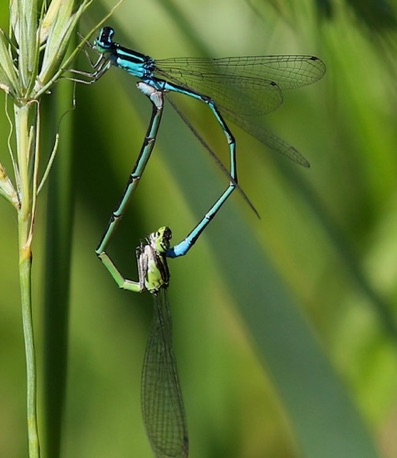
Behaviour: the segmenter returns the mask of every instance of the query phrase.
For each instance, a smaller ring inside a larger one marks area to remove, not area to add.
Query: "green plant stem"
[[[31,293],[31,277],[32,253],[30,243],[26,244],[26,222],[19,218],[19,230],[20,234],[19,241],[20,246],[19,253],[19,265],[21,293],[22,313],[23,327],[27,374],[27,420],[28,432],[29,454],[29,458],[39,458],[40,454],[39,449],[39,442],[37,422],[36,395],[37,391],[36,366],[33,327]]]
[[[34,341],[31,292],[32,246],[32,239],[31,235],[33,214],[29,170],[29,162],[31,145],[29,139],[29,116],[32,105],[25,105],[21,107],[15,106],[15,117],[17,141],[17,154],[21,188],[21,204],[18,214],[19,267],[23,326],[27,375],[27,416],[28,438],[29,458],[40,458],[40,452],[37,419],[37,375]]]

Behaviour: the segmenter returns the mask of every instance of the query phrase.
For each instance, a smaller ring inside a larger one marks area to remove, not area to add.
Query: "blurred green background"
[[[169,261],[172,278],[169,293],[173,314],[175,348],[187,414],[192,458],[397,457],[397,366],[396,355],[397,235],[396,22],[397,8],[393,2],[381,1],[150,0],[143,2],[126,0],[107,23],[116,29],[116,41],[155,57],[284,54],[311,54],[321,57],[327,65],[327,76],[316,85],[286,93],[283,108],[265,119],[273,131],[300,150],[313,166],[307,171],[272,152],[237,129],[239,181],[261,215],[260,221],[236,192],[186,258]],[[134,79],[118,69],[111,69],[96,85],[76,87],[76,109],[68,115],[73,122],[73,186],[74,212],[69,326],[67,403],[63,425],[62,457],[152,457],[144,431],[140,409],[140,373],[152,312],[151,297],[120,291],[93,253],[138,153],[150,113],[150,104],[135,87]],[[141,238],[165,223],[173,229],[175,243],[184,238],[227,184],[227,180],[168,104],[164,114],[157,147],[110,251],[128,277],[136,278],[135,249]],[[5,201],[0,202],[0,457],[26,457],[25,374],[17,269],[16,215]],[[55,224],[53,213],[47,213],[45,191],[39,200],[34,249],[34,289],[37,348],[40,368],[44,360],[42,295],[50,274],[44,267],[46,224]],[[181,104],[227,165],[227,147],[208,110],[198,103]],[[114,3],[94,3],[81,25],[82,32],[89,30]],[[3,115],[0,125],[1,161],[6,163],[8,123]],[[7,8],[1,5],[1,24],[7,31]],[[77,68],[88,67],[83,55]]]

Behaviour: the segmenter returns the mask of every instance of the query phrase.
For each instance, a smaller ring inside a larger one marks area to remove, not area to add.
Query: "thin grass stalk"
[[[20,208],[18,212],[18,220],[19,268],[21,295],[22,316],[27,374],[27,421],[29,458],[39,458],[40,452],[37,418],[37,374],[35,352],[32,310],[31,283],[32,255],[32,234],[33,220],[31,192],[31,175],[29,169],[29,158],[32,152],[31,131],[29,124],[30,110],[37,110],[31,103],[20,107],[15,107],[15,122],[17,141],[17,152],[21,193]]]
[[[34,338],[32,312],[31,289],[31,281],[32,253],[30,243],[26,244],[26,223],[19,218],[19,267],[21,294],[22,313],[26,363],[27,373],[27,421],[29,458],[40,458],[40,450],[38,429],[37,416],[37,377]]]
[[[72,61],[84,46],[84,41],[68,54],[68,46],[76,35],[75,28],[80,17],[93,0],[53,0],[49,2],[38,2],[34,0],[9,0],[10,22],[8,34],[0,29],[0,89],[7,94],[9,105],[14,107],[14,119],[8,144],[15,177],[7,175],[0,155],[0,195],[12,204],[17,211],[18,233],[19,269],[23,327],[27,374],[27,421],[29,458],[40,458],[40,450],[37,415],[37,373],[35,353],[31,287],[33,230],[36,212],[38,193],[46,179],[58,144],[56,135],[55,146],[50,147],[53,151],[46,167],[40,165],[41,146],[40,116],[43,97],[50,97],[55,83],[59,80]],[[54,457],[59,455],[60,433],[65,387],[66,350],[56,359],[63,362],[57,393],[48,399],[48,404],[60,406],[55,416],[48,414],[49,434],[54,445],[49,448],[49,456]],[[50,237],[61,250],[62,266],[56,270],[59,279],[52,287],[62,285],[69,274],[70,240],[70,222],[56,212],[50,217],[51,225],[55,221],[67,228],[62,241],[56,236]],[[47,304],[59,304],[59,309],[66,309],[60,298],[67,300],[67,294],[53,289]],[[70,176],[70,161],[68,166],[61,166],[57,180],[62,181],[63,171],[67,169],[66,182]],[[70,204],[63,202],[53,204],[59,209],[66,207],[70,219]],[[67,319],[60,319],[54,328],[65,330]],[[72,160],[68,145],[64,154],[66,162]],[[60,368],[50,364],[54,373]],[[53,352],[46,362],[53,361]],[[59,115],[64,114],[65,109],[61,108]],[[56,261],[60,256],[51,256]],[[49,338],[49,347],[54,342]],[[49,272],[55,271],[53,264]],[[60,397],[54,403],[55,395]],[[72,99],[69,91],[66,96]],[[71,190],[67,186],[65,193]],[[41,175],[42,168],[46,172]],[[52,281],[47,278],[47,284]]]

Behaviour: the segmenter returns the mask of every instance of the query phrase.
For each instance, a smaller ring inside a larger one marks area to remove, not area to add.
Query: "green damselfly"
[[[138,282],[126,279],[122,275],[109,256],[105,253],[101,253],[101,259],[120,288],[135,292],[141,292],[148,291],[153,296],[154,304],[154,314],[152,326],[146,348],[143,367],[141,388],[142,398],[142,410],[145,427],[153,450],[157,458],[186,458],[188,454],[188,437],[185,414],[173,347],[171,314],[168,300],[167,291],[170,276],[168,268],[166,254],[169,248],[172,235],[171,230],[167,227],[162,227],[157,231],[150,234],[139,246],[136,251],[139,278]]]

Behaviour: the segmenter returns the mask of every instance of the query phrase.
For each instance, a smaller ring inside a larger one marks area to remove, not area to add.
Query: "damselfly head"
[[[101,29],[97,39],[96,39],[94,43],[94,47],[100,52],[106,52],[110,50],[114,47],[115,43],[113,41],[114,29],[110,27],[105,27]]]
[[[170,241],[172,237],[172,232],[170,228],[166,226],[159,228],[156,232],[149,234],[149,242],[154,250],[160,253],[165,253],[170,247]]]

